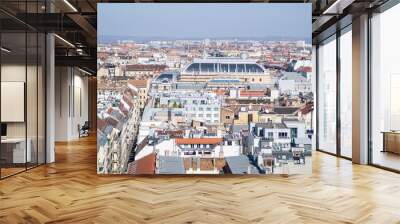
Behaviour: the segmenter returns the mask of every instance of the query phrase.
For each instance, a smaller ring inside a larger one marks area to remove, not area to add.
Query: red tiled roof
[[[218,170],[222,170],[223,168],[226,164],[225,159],[203,158],[200,159],[200,160],[189,158],[185,158],[184,161],[184,166],[187,171],[190,168],[195,168],[193,169],[201,168],[199,169],[203,171],[206,170],[214,170],[215,167]]]
[[[176,138],[178,137],[182,138],[184,134],[184,131],[182,130],[156,130],[157,135],[168,135],[172,138]]]
[[[140,159],[135,161],[128,164],[128,174],[153,174],[155,173],[156,155],[153,153],[150,154]]]
[[[176,138],[176,144],[211,144],[211,145],[215,144],[219,144],[224,139],[220,138]]]
[[[101,59],[105,59],[110,55],[106,52],[98,52],[97,55],[98,58]]]
[[[127,116],[129,113],[129,111],[124,107],[122,103],[120,103],[119,106],[119,108],[124,115]]]
[[[221,96],[225,95],[226,93],[226,91],[221,89],[220,90],[216,90],[214,91],[216,95]]]
[[[107,113],[110,114],[115,110],[111,107],[110,106],[107,110]]]
[[[265,91],[240,91],[240,96],[243,97],[261,97],[265,96]]]
[[[313,103],[307,103],[304,107],[300,109],[300,110],[302,114],[306,114],[312,111],[313,111],[314,108]]]
[[[307,73],[312,72],[312,68],[309,66],[302,66],[298,68],[297,71],[299,72],[303,72]]]
[[[106,117],[105,120],[106,125],[113,125],[111,126],[116,127],[118,124],[118,120],[117,120],[114,118],[110,116],[108,117]]]
[[[130,106],[128,107],[132,107],[133,106],[132,97],[126,94],[124,94],[123,97],[124,102],[125,102]]]
[[[97,129],[99,130],[103,130],[106,126],[106,122],[105,120],[98,117],[97,118]]]
[[[138,88],[146,88],[147,86],[147,80],[128,80],[128,84],[130,84]]]

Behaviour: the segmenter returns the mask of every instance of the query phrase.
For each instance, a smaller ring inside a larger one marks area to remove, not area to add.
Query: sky
[[[99,37],[110,36],[119,36],[143,38],[149,38],[153,37],[162,38],[191,38],[195,39],[208,38],[215,39],[227,37],[234,38],[266,38],[270,37],[307,38],[311,39],[311,4],[282,4],[248,3],[236,3],[232,4],[226,3],[216,4],[192,3],[176,4],[158,3],[100,3],[98,6],[98,33]]]

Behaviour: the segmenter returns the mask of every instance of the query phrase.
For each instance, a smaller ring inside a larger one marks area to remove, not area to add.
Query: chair
[[[81,128],[79,124],[78,126],[79,132],[79,138],[83,137],[87,137],[89,135],[89,131],[90,127],[89,121],[85,121],[85,122],[82,126]]]

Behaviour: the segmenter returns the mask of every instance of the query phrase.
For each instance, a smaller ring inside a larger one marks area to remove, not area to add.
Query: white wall
[[[85,121],[88,121],[88,78],[84,76],[84,74],[75,68],[69,67],[56,67],[55,96],[55,141],[67,141],[79,138],[78,125],[83,125]]]
[[[6,65],[2,65],[1,68],[1,81],[18,81],[25,82],[26,68],[24,63],[24,65],[12,64],[8,64]],[[12,123],[7,123],[7,137],[25,137],[25,122],[10,122]],[[1,110],[7,110],[7,108],[1,108]]]
[[[31,161],[36,162],[37,158],[39,163],[44,163],[44,150],[45,145],[44,138],[45,133],[44,128],[45,124],[43,110],[44,112],[44,81],[43,79],[44,75],[41,71],[41,67],[15,63],[11,63],[9,64],[2,64],[1,69],[1,82],[24,82],[26,86],[26,108],[25,106],[25,102],[21,109],[20,113],[26,113],[26,120],[23,119],[21,122],[6,122],[7,126],[7,137],[12,138],[25,138],[25,134],[29,141],[31,151],[32,159]],[[1,108],[3,113],[13,113],[12,108],[8,107]],[[20,94],[24,94],[24,89],[20,90]],[[2,94],[2,98],[8,96]]]

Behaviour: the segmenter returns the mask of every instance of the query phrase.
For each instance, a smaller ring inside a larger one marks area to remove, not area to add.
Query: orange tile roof
[[[265,91],[240,91],[240,96],[251,97],[260,97],[265,96]]]
[[[128,84],[130,84],[138,88],[146,88],[147,86],[147,80],[128,80]]]
[[[176,144],[213,144],[219,144],[224,139],[220,138],[176,138]]]
[[[214,90],[214,93],[219,96],[222,96],[226,94],[226,91],[222,89],[218,89],[220,90]]]
[[[215,168],[214,167],[218,170],[222,170],[225,165],[226,164],[225,159],[213,158],[202,158],[198,160],[197,159],[189,158],[184,158],[184,166],[187,171],[190,168],[196,169],[199,168],[203,171],[206,170],[212,170]],[[215,163],[215,167],[214,165]]]
[[[154,174],[155,172],[156,155],[153,153],[150,154],[136,161],[135,174]]]
[[[302,72],[306,72],[307,73],[312,72],[312,68],[309,66],[302,66],[298,68],[297,71]]]
[[[313,111],[314,107],[312,102],[308,103],[302,108],[300,110],[302,114],[306,114],[312,111]]]

